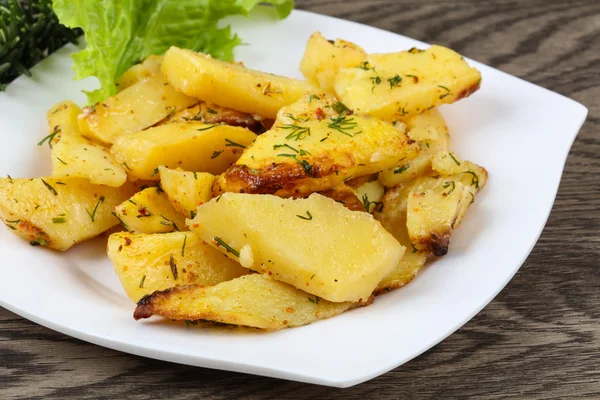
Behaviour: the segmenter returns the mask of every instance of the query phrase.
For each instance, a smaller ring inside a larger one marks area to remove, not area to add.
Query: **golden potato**
[[[48,177],[33,179],[0,178],[0,216],[11,232],[30,242],[32,246],[43,246],[63,251],[78,243],[94,237],[118,224],[119,220],[112,214],[114,207],[133,194],[136,188],[131,184],[126,184],[118,188],[91,184],[88,180],[69,177]]]
[[[175,286],[194,284],[210,286],[239,277],[248,273],[247,269],[242,267],[236,262],[226,257],[189,232],[171,232],[173,233],[154,234],[115,233],[109,237],[107,247],[108,256],[114,265],[115,271],[128,297],[136,302],[146,295]]]
[[[196,99],[187,96],[177,91],[166,81],[165,77],[159,74],[138,82],[132,85],[118,94],[92,106],[84,108],[83,113],[79,119],[79,127],[83,135],[104,144],[112,144],[119,136],[139,131],[147,128],[164,119],[171,114],[189,107],[198,102]]]
[[[373,54],[368,56],[364,62],[355,66],[341,69],[336,79],[335,90],[338,97],[351,108],[361,113],[366,113],[390,121],[405,120],[442,104],[449,104],[468,96],[479,89],[481,78],[479,71],[469,66],[460,55],[449,49],[435,45],[426,50],[413,49],[397,53]]]
[[[275,196],[226,193],[197,208],[197,218],[188,221],[188,226],[205,241],[229,256],[240,261],[242,266],[266,274],[326,300],[337,302],[349,301],[360,302],[368,299],[380,280],[390,272],[400,259],[404,248],[367,213],[351,211],[333,200],[315,193],[306,199],[285,199]]]
[[[63,132],[70,136],[81,136],[78,125],[78,117],[82,111],[74,102],[67,100],[53,105],[47,113],[47,119],[50,132],[47,136],[42,139],[38,144],[40,146],[47,143],[51,149],[59,142],[63,135]]]
[[[382,294],[401,287],[411,282],[424,265],[427,259],[427,255],[424,251],[419,251],[412,243],[409,237],[407,226],[407,202],[411,187],[409,186],[399,186],[388,190],[381,200],[382,207],[378,208],[374,211],[374,216],[382,225],[402,245],[406,247],[404,254],[394,269],[385,277],[380,281],[374,292],[375,295]]]
[[[81,112],[80,108],[71,101],[65,101],[53,106],[47,114],[48,123],[52,132],[38,144],[42,145],[47,142],[51,149],[52,171],[52,176],[64,177],[68,176],[89,179],[91,183],[117,187],[123,185],[127,178],[126,174],[123,168],[106,148],[91,141],[83,136],[79,130],[77,119]]]
[[[348,179],[377,172],[395,165],[403,158],[410,159],[418,154],[418,148],[405,133],[403,123],[396,127],[391,124],[369,116],[354,114],[332,96],[321,94],[305,96],[295,104],[282,108],[272,129],[259,137],[223,175],[217,178],[213,191],[215,195],[225,192],[236,192],[270,194],[286,197],[302,197],[314,192],[332,189]]]
[[[116,206],[115,209],[116,214],[129,231],[148,234],[187,230],[184,216],[175,210],[164,191],[158,187],[150,187],[142,190],[123,203]]]
[[[337,315],[350,309],[370,304],[372,297],[363,303],[353,303],[347,302],[333,303],[310,295],[289,285],[259,274],[251,274],[209,287],[198,285],[181,286],[154,293],[141,299],[134,313],[134,319],[148,318],[154,314],[173,320],[185,320],[189,322],[200,320],[271,330],[301,326]]]
[[[134,84],[149,78],[160,74],[160,69],[162,61],[162,56],[154,55],[150,55],[140,63],[134,65],[127,70],[122,76],[118,78],[116,84],[118,92],[121,92]]]
[[[302,73],[309,81],[312,84],[324,91],[330,93],[334,93],[334,85],[336,76],[341,68],[356,66],[361,64],[367,56],[366,52],[360,47],[353,43],[340,39],[334,41],[330,41],[323,37],[320,32],[314,32],[308,40],[303,57],[300,63],[300,69]]]
[[[207,102],[217,104],[221,106],[253,114],[257,114],[267,118],[275,118],[279,109],[296,101],[306,93],[314,91],[314,87],[307,82],[248,69],[238,64],[221,61],[213,58],[208,55],[174,47],[171,47],[165,54],[162,66],[162,72],[176,89],[188,95]]]
[[[402,160],[398,165],[380,172],[378,179],[387,187],[391,187],[408,182],[419,176],[429,174],[431,171],[432,158],[438,153],[447,151],[449,144],[449,133],[445,122],[441,114],[436,109],[432,109],[414,117],[408,120],[407,125],[407,135],[418,142],[420,149],[419,155],[411,160]]]
[[[417,249],[426,251],[438,256],[447,255],[450,238],[454,230],[460,223],[467,209],[474,199],[474,191],[458,180],[442,177],[426,177],[418,178],[408,196],[407,205],[407,226],[411,241]]]
[[[437,173],[445,177],[451,177],[455,179],[459,179],[463,184],[470,187],[475,190],[475,192],[483,188],[487,184],[488,174],[486,169],[476,164],[469,161],[464,161],[454,153],[449,151],[436,153],[432,160],[432,169]]]
[[[171,169],[164,167],[159,167],[161,187],[162,187],[174,208],[183,215],[189,218],[194,218],[197,207],[209,201],[212,197],[212,187],[215,180],[215,176],[211,174],[207,173],[185,171],[180,169]]]
[[[225,125],[209,125],[197,122],[167,124],[117,138],[111,150],[117,159],[125,166],[127,173],[137,179],[158,180],[159,176],[157,168],[162,165],[171,168],[182,168],[186,170],[218,174],[223,172],[240,157],[243,150],[257,138],[255,134],[244,128]]]

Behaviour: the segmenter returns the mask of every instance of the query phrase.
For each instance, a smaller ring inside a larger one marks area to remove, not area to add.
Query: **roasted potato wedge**
[[[314,32],[308,40],[303,57],[300,63],[300,70],[310,83],[324,91],[330,93],[334,93],[334,85],[336,76],[341,68],[344,68],[359,65],[366,59],[367,55],[365,51],[356,44],[340,39],[332,40],[328,40],[319,32]]]
[[[452,177],[459,180],[465,185],[470,187],[476,191],[480,190],[487,184],[488,174],[486,169],[474,163],[462,159],[454,153],[449,151],[436,153],[432,160],[432,168],[434,172],[445,177]]]
[[[375,295],[382,294],[401,287],[409,283],[414,278],[424,265],[427,259],[427,253],[423,251],[419,251],[412,243],[409,237],[407,226],[407,206],[408,196],[412,187],[406,184],[404,187],[400,186],[387,190],[381,201],[382,206],[378,208],[374,211],[374,216],[388,232],[392,234],[400,244],[406,247],[404,254],[392,272],[380,281],[374,292]]]
[[[70,101],[65,101],[52,107],[47,116],[51,132],[41,143],[47,141],[51,148],[52,175],[62,177],[66,176],[89,179],[91,183],[117,187],[125,183],[127,176],[123,168],[106,148],[91,141],[83,136],[79,130],[77,119],[81,112],[80,108]]]
[[[30,242],[31,246],[44,246],[54,249],[64,251],[76,244],[96,236],[119,223],[118,219],[112,214],[114,207],[126,199],[134,193],[135,187],[131,184],[126,184],[118,188],[91,184],[88,180],[69,177],[47,177],[34,179],[0,178],[0,216],[8,228],[15,234]]]
[[[469,66],[460,55],[449,49],[435,45],[426,50],[413,49],[397,53],[375,54],[369,55],[364,62],[348,68],[342,68],[336,78],[335,89],[337,96],[349,107],[359,112],[390,121],[405,120],[442,104],[449,104],[468,96],[480,88],[481,76],[479,71]]]
[[[156,55],[150,55],[140,63],[136,64],[128,69],[116,82],[117,91],[120,92],[137,83],[144,80],[161,74],[160,70],[162,61],[162,56]]]
[[[438,256],[447,255],[450,238],[455,228],[459,225],[467,209],[473,200],[475,191],[458,180],[438,177],[427,177],[418,179],[408,196],[407,205],[407,226],[411,241],[417,249],[426,251]]]
[[[115,271],[128,297],[136,302],[146,295],[176,286],[194,284],[210,286],[239,277],[248,273],[247,269],[242,267],[236,262],[226,257],[189,232],[171,232],[173,233],[155,234],[114,233],[109,237],[107,247],[108,256],[114,265]]]
[[[248,69],[238,64],[221,61],[204,54],[174,47],[172,47],[165,53],[162,67],[162,71],[172,85],[178,90],[189,96],[225,107],[274,119],[281,108],[296,101],[306,93],[314,91],[314,87],[307,82]]]
[[[207,173],[185,171],[180,169],[171,169],[164,167],[159,167],[161,187],[165,192],[174,208],[183,215],[192,219],[195,215],[197,207],[209,201],[212,197],[212,187],[215,180],[215,176],[211,174]]]
[[[217,178],[213,191],[215,195],[225,192],[236,192],[266,194],[273,194],[284,197],[303,197],[315,192],[331,189],[351,178],[378,172],[397,164],[402,159],[409,159],[418,155],[418,146],[405,134],[403,125],[399,126],[363,115],[354,114],[332,96],[321,94],[306,96],[290,106],[282,108],[272,129],[259,137],[244,152],[237,162],[223,175]]]
[[[276,330],[306,325],[316,321],[332,317],[350,309],[370,304],[372,298],[365,299],[363,303],[340,302],[334,303],[310,295],[287,284],[259,274],[251,274],[209,287],[199,285],[181,286],[154,293],[141,299],[134,313],[134,319],[148,318],[153,315],[157,315],[174,320],[185,320],[190,321],[203,320],[269,330]]]
[[[90,107],[85,107],[79,119],[79,127],[83,135],[104,144],[112,144],[119,136],[139,131],[147,128],[166,118],[168,115],[189,107],[197,103],[196,99],[187,96],[174,89],[160,73],[132,85],[118,94]]]
[[[149,234],[170,232],[183,230],[187,230],[185,223],[185,217],[175,210],[164,191],[158,187],[149,187],[137,193],[129,199],[120,204],[115,207],[116,214],[129,231]]]
[[[125,167],[129,175],[137,179],[156,180],[160,179],[157,168],[162,165],[171,168],[181,168],[191,171],[208,172],[215,175],[223,172],[239,158],[244,148],[253,142],[257,135],[244,128],[216,124],[210,125],[197,122],[167,124],[117,138],[111,150],[114,155]]]
[[[407,133],[411,139],[416,140],[420,148],[420,154],[411,160],[403,160],[397,165],[383,171],[379,174],[379,180],[387,187],[391,187],[409,182],[418,176],[427,175],[431,172],[431,166],[433,157],[439,153],[448,151],[449,141],[449,133],[445,122],[441,114],[436,109],[432,109],[410,119],[407,123]]]
[[[226,193],[197,208],[196,218],[188,221],[189,227],[202,239],[232,258],[239,260],[242,266],[266,274],[326,300],[337,302],[349,301],[362,302],[369,297],[381,279],[389,273],[401,258],[404,248],[367,213],[351,211],[338,202],[315,193],[306,199],[285,199],[275,196]]]

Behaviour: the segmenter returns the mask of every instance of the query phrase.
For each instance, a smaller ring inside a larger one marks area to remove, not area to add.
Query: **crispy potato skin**
[[[419,148],[404,130],[404,124],[394,125],[366,115],[355,114],[346,108],[339,112],[340,103],[332,95],[320,94],[306,96],[288,107],[282,108],[272,129],[257,138],[225,173],[218,177],[213,187],[213,194],[217,196],[225,192],[257,194],[273,194],[283,197],[306,197],[312,193],[331,189],[354,177],[373,174],[397,164],[403,158],[411,159],[418,154]]]
[[[348,186],[344,185],[340,185],[332,189],[320,192],[319,193],[336,201],[342,204],[347,208],[353,211],[365,211],[365,208],[363,204],[359,199],[354,191]]]
[[[134,314],[135,320],[144,319],[156,315],[173,320],[195,321],[200,320],[273,330],[304,325],[334,316],[351,309],[372,304],[373,296],[360,303],[334,303],[311,296],[289,285],[260,274],[251,274],[210,287],[195,285],[180,286],[161,291],[145,296],[139,301]]]
[[[264,120],[260,115],[246,113],[239,111],[200,101],[198,104],[174,114],[166,118],[157,125],[161,125],[176,122],[198,121],[207,124],[218,124],[223,123],[232,126],[244,127],[257,134],[263,133],[266,129],[265,125],[270,128],[272,121]]]

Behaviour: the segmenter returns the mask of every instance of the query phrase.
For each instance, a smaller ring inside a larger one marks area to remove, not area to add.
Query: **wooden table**
[[[494,301],[461,329],[437,346],[414,360],[376,379],[346,390],[334,389],[241,374],[178,365],[129,355],[88,344],[42,327],[0,308],[0,398],[78,399],[107,398],[225,399],[296,398],[324,399],[373,398],[385,399],[410,398],[497,398],[512,396],[520,398],[600,398],[600,3],[596,0],[561,1],[537,0],[509,1],[455,0],[435,3],[418,0],[297,0],[297,8],[353,20],[395,32],[427,42],[448,46],[467,56],[577,100],[589,108],[589,117],[572,148],[553,210],[539,242],[516,276]]]

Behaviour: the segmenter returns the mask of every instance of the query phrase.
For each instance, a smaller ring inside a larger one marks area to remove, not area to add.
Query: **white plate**
[[[389,371],[425,351],[452,333],[488,304],[513,276],[530,252],[543,228],[552,206],[569,149],[587,114],[586,108],[574,101],[481,64],[472,62],[483,74],[483,88],[470,98],[442,109],[451,131],[453,149],[464,158],[484,165],[490,172],[489,184],[478,197],[452,242],[449,254],[427,268],[407,287],[377,298],[373,305],[304,327],[271,333],[243,333],[151,322],[135,322],[132,317],[134,306],[124,295],[104,250],[105,238],[81,245],[63,254],[33,247],[0,228],[0,250],[3,261],[0,267],[0,305],[18,314],[57,331],[103,346],[148,357],[204,367],[222,369],[340,387],[355,385]],[[74,47],[68,46],[34,68],[34,79],[19,78],[0,97],[0,129],[5,143],[0,150],[0,174],[21,177],[43,176],[50,173],[49,149],[35,146],[46,133],[45,111],[55,103],[68,98],[84,104],[80,88],[93,86],[94,81],[72,82],[69,53]],[[370,52],[396,51],[424,44],[411,39],[363,25],[296,10],[286,21],[276,22],[256,13],[254,22],[241,18],[232,19],[235,29],[249,45],[238,48],[237,59],[254,68],[299,77],[298,66],[307,38],[317,29],[327,37],[340,37],[356,42]]]

